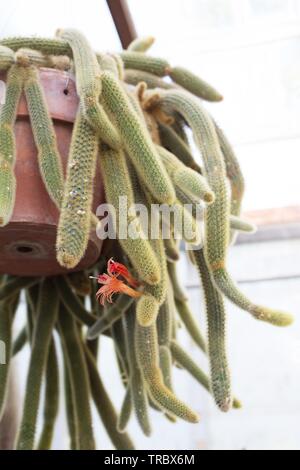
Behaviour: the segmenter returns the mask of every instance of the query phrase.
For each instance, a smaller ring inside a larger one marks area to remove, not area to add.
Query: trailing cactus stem
[[[59,319],[59,327],[65,359],[66,360],[74,403],[75,418],[78,426],[78,450],[94,450],[95,446],[90,405],[90,394],[91,394],[88,370],[83,347],[77,327],[75,322],[66,309],[60,306]]]
[[[143,327],[137,324],[136,331],[135,345],[137,357],[146,382],[149,393],[152,399],[158,407],[172,415],[190,422],[198,422],[199,418],[198,415],[177,398],[164,384],[162,373],[159,366],[159,354],[157,334],[155,324],[153,324],[149,327]]]
[[[37,448],[40,450],[50,450],[54,432],[54,428],[59,408],[59,379],[58,360],[54,340],[52,339],[49,350],[47,363],[46,376],[45,396],[44,413],[44,420],[43,427]]]
[[[25,93],[30,116],[31,124],[35,141],[38,151],[38,159],[41,174],[49,195],[56,205],[60,208],[62,203],[64,183],[64,178],[61,160],[57,145],[55,132],[53,123],[49,113],[42,86],[40,82],[39,73],[35,67],[30,66],[26,68],[25,89]]]
[[[14,53],[10,48],[4,46],[0,46],[0,69],[1,71],[5,71],[11,67],[14,63],[15,60]]]
[[[9,375],[11,360],[10,362],[11,356],[12,330],[12,319],[11,300],[7,300],[0,303],[0,334],[1,344],[5,344],[6,350],[5,363],[0,362],[0,421],[2,417],[4,412],[8,389],[9,381]]]
[[[153,88],[172,89],[174,86],[153,74],[148,72],[146,72],[139,70],[130,69],[126,69],[124,73],[124,81],[129,84],[133,85],[137,85],[142,82],[146,83],[147,87],[151,89]]]
[[[117,428],[120,433],[124,433],[126,430],[130,420],[132,413],[132,405],[131,392],[129,386],[128,386],[125,394],[120,412],[117,425]]]
[[[138,300],[136,309],[137,319],[141,326],[149,326],[156,321],[159,310],[159,308],[165,300],[167,293],[167,262],[162,239],[151,240],[151,245],[155,254],[160,267],[160,281],[156,286],[146,285],[144,289],[144,295]]]
[[[46,55],[41,52],[31,49],[22,48],[18,50],[15,54],[15,62],[19,65],[25,67],[33,66],[40,67],[53,68],[65,71],[69,70],[71,66],[71,62],[68,56],[60,56]]]
[[[11,218],[14,209],[16,190],[16,180],[14,172],[14,168],[16,159],[16,146],[15,141],[14,126],[16,119],[17,109],[23,88],[24,82],[24,68],[15,65],[8,71],[5,104],[1,106],[0,115],[0,227],[7,225]]]
[[[163,203],[173,203],[175,196],[175,192],[171,182],[161,162],[156,149],[144,127],[141,123],[125,92],[113,75],[108,72],[104,72],[102,76],[103,91],[102,96],[102,100],[105,106],[114,117],[116,126],[119,131],[126,149],[136,170],[156,200]]]
[[[215,123],[215,125],[220,144],[221,149],[224,156],[227,176],[230,182],[231,188],[231,209],[230,211],[233,216],[239,216],[241,213],[241,209],[245,188],[245,183],[243,175],[238,160],[232,147],[226,136],[221,128]]]
[[[112,402],[104,386],[97,369],[97,364],[95,359],[86,346],[84,349],[86,357],[92,396],[99,415],[112,442],[117,450],[134,450],[134,445],[128,435],[124,432],[120,432],[117,428],[117,422],[118,418]]]
[[[60,30],[57,33],[58,36],[67,41],[72,49],[76,75],[76,81],[77,91],[79,95],[83,112],[91,126],[104,141],[106,143],[113,148],[117,148],[121,145],[118,134],[109,120],[99,102],[102,87],[101,72],[97,58],[95,54],[90,47],[89,43],[81,33],[76,30],[70,29]]]
[[[145,53],[152,46],[156,39],[152,36],[146,36],[148,37],[143,37],[134,39],[129,45],[127,49],[128,51]]]
[[[125,295],[120,295],[120,296],[113,305],[110,306],[105,312],[89,329],[87,335],[88,340],[92,340],[98,337],[105,331],[111,328],[112,325],[117,321],[124,315],[125,315],[127,311],[133,303],[134,299]]]
[[[101,152],[100,160],[107,202],[113,205],[116,211],[116,232],[119,237],[121,233],[127,233],[129,222],[135,219],[139,228],[139,221],[134,213],[129,221],[128,217],[120,217],[120,196],[127,197],[128,208],[132,207],[134,203],[133,193],[124,153],[120,151],[118,152],[108,149]],[[157,284],[160,280],[160,273],[159,264],[148,240],[146,240],[140,226],[139,236],[136,238],[129,237],[119,238],[120,243],[141,278],[146,282],[150,284]],[[125,221],[125,227],[121,224]]]
[[[132,400],[136,416],[140,426],[143,432],[146,436],[150,436],[151,432],[151,427],[148,410],[148,401],[146,385],[143,378],[136,355],[135,348],[133,347],[134,343],[134,336],[136,321],[136,315],[135,308],[132,306],[123,319],[123,324],[125,335],[125,340],[127,357],[129,368],[129,383],[131,395],[131,400]]]
[[[158,151],[167,170],[176,187],[178,186],[181,190],[191,194],[199,199],[201,199],[208,204],[214,203],[214,195],[209,186],[205,178],[193,170],[188,168],[180,162],[178,158],[170,152],[163,148],[164,147],[158,146]]]
[[[125,69],[135,69],[154,74],[160,77],[166,76],[170,67],[169,63],[164,59],[160,58],[156,58],[145,55],[138,52],[128,51],[123,51],[120,55],[124,63]]]
[[[46,366],[53,328],[57,318],[58,308],[58,298],[54,284],[51,280],[47,280],[41,285],[39,295],[37,317],[35,321],[32,343],[32,351],[27,379],[26,390],[22,419],[17,444],[17,450],[32,450],[34,447],[34,443],[41,387],[43,374]]]
[[[193,130],[195,141],[202,154],[207,180],[215,196],[215,202],[207,207],[205,214],[205,237],[204,250],[206,261],[218,288],[234,303],[251,314],[258,319],[279,326],[289,326],[293,320],[291,315],[276,311],[254,304],[239,290],[226,270],[227,253],[230,236],[230,198],[226,178],[226,170],[214,124],[208,114],[196,100],[185,93],[177,91],[162,91],[163,103],[182,114]]]
[[[42,52],[47,55],[63,55],[72,56],[72,50],[68,43],[59,39],[46,38],[34,37],[13,37],[0,40],[0,45],[6,46],[14,51],[24,48],[29,49],[33,49]]]
[[[98,141],[97,137],[90,126],[86,121],[80,109],[79,111],[76,120],[71,143],[65,189],[59,223],[57,237],[57,259],[60,265],[69,269],[76,267],[84,255],[88,244],[91,225],[91,210],[93,194],[93,182],[95,174],[98,149]]]
[[[231,385],[231,379],[227,360],[226,341],[226,315],[224,301],[221,294],[214,285],[204,257],[203,250],[195,250],[193,253],[201,279],[205,298],[208,329],[208,352],[210,363],[212,391],[217,405],[222,411],[226,412],[230,409],[232,404]]]
[[[193,94],[205,100],[214,102],[218,101],[222,101],[223,97],[218,91],[206,82],[188,70],[182,67],[172,67],[169,71],[169,75],[172,80],[177,84],[181,86]]]
[[[159,126],[160,136],[163,146],[172,153],[187,167],[192,169],[201,174],[202,170],[198,164],[195,160],[187,143],[177,134],[173,128],[162,123],[160,123]]]

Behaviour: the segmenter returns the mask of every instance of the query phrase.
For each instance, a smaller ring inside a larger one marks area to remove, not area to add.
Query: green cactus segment
[[[255,304],[242,293],[229,275],[225,269],[217,269],[213,271],[214,281],[219,289],[225,294],[227,298],[242,309],[250,313],[255,319],[262,321],[278,326],[283,327],[288,326],[293,323],[294,319],[293,316],[288,313],[275,310]]]
[[[14,64],[15,60],[15,56],[13,51],[9,48],[4,46],[0,46],[0,71],[5,71],[11,67]]]
[[[204,217],[204,209],[200,205],[199,201],[192,195],[184,191],[177,187],[176,190],[176,195],[181,204],[184,205],[192,206],[192,214],[195,219],[196,217],[198,221],[203,221]],[[232,215],[229,215],[229,222],[231,230],[248,233],[255,233],[257,229],[255,225],[248,221]]]
[[[8,389],[9,372],[10,368],[11,358],[12,328],[12,319],[11,300],[7,300],[0,303],[0,336],[1,344],[5,344],[5,363],[0,362],[0,421],[4,412]]]
[[[144,326],[148,326],[152,324],[156,320],[159,310],[159,304],[155,297],[149,294],[145,294],[137,301],[137,307],[136,312],[138,321],[140,325]]]
[[[172,67],[168,74],[173,81],[177,84],[181,86],[196,96],[201,98],[207,101],[216,102],[222,101],[223,97],[218,91],[206,82],[188,70],[182,67]]]
[[[168,239],[164,239],[165,253],[168,261],[173,262],[175,262],[179,260],[180,256],[179,249],[177,244],[173,237],[172,236]]]
[[[165,299],[167,291],[167,263],[163,240],[159,237],[158,239],[152,238],[149,230],[148,236],[150,240],[149,241],[159,265],[160,282],[154,286],[152,285],[146,285],[143,291],[143,295],[136,304],[136,311],[137,319],[141,326],[149,326],[156,320],[160,307]],[[143,204],[147,209],[149,215],[151,211],[150,207],[154,202],[152,197],[148,194],[144,192],[139,182],[138,177],[131,164],[129,167],[131,181],[134,192],[135,202],[138,204]],[[150,226],[152,226],[152,218],[156,218],[155,222],[160,222],[159,215],[155,214],[151,217],[151,222]]]
[[[198,415],[194,412],[174,395],[164,384],[161,370],[159,366],[159,348],[156,327],[154,323],[149,327],[143,327],[137,324],[136,329],[135,345],[137,357],[146,382],[149,394],[153,401],[159,408],[173,416],[176,416],[186,421],[195,423],[199,421]]]
[[[227,186],[225,165],[216,132],[215,127],[208,114],[193,97],[188,95],[183,91],[171,91],[161,92],[164,105],[168,105],[183,116],[192,128],[195,141],[201,153],[204,162],[205,174],[208,184],[215,195],[215,199],[214,203],[208,206],[205,213],[206,250],[208,261],[210,267],[216,263],[225,261],[229,242],[229,217],[230,211],[229,194]]]
[[[33,49],[41,52],[47,55],[62,55],[72,56],[72,50],[68,43],[59,39],[46,38],[34,37],[13,37],[0,40],[0,45],[6,46],[14,51],[24,48],[29,49]]]
[[[193,360],[182,348],[174,339],[171,343],[171,351],[173,358],[179,366],[188,371],[196,381],[206,389],[210,394],[211,392],[210,382],[209,378],[200,368]]]
[[[171,89],[175,86],[163,80],[156,75],[151,73],[140,70],[130,69],[125,69],[124,74],[124,81],[131,85],[137,85],[142,82],[146,84],[149,89],[157,88],[166,89]]]
[[[78,426],[78,450],[95,450],[95,443],[93,433],[90,403],[90,398],[91,394],[88,371],[83,348],[77,326],[75,322],[66,309],[61,306],[59,317],[59,327],[63,349],[68,371],[74,403],[75,420]]]
[[[179,300],[187,302],[188,300],[188,296],[183,287],[182,284],[178,278],[177,271],[177,265],[174,263],[168,263],[168,271],[169,277],[173,290],[174,296],[174,300]]]
[[[85,119],[81,111],[79,111],[76,119],[75,126],[72,137],[65,188],[57,235],[57,259],[61,266],[71,269],[77,266],[84,255],[88,244],[91,224],[91,210],[93,195],[93,182],[95,174],[98,150],[98,141],[97,137]]]
[[[155,38],[152,36],[146,36],[148,37],[143,37],[134,39],[129,45],[127,49],[127,51],[144,53],[148,51],[155,41]]]
[[[229,180],[231,188],[231,214],[234,216],[238,216],[241,214],[242,202],[244,194],[245,188],[245,183],[243,175],[238,161],[234,151],[231,145],[223,131],[217,124],[215,124],[218,137],[221,149],[224,156],[227,176]]]
[[[81,272],[71,272],[71,273],[67,275],[68,280],[72,288],[76,293],[77,295],[82,296],[88,296],[92,294],[92,288],[91,281],[87,272],[83,271],[79,271]]]
[[[158,261],[160,269],[160,281],[156,286],[146,285],[143,292],[145,294],[138,300],[136,308],[137,320],[141,326],[149,326],[156,321],[159,310],[159,308],[165,300],[167,293],[167,262],[164,247],[163,240],[161,238],[149,240]]]
[[[128,237],[120,238],[120,234],[127,233],[129,223],[135,220],[139,227],[139,222],[136,215],[131,213],[130,220],[128,213],[124,216],[120,217],[120,196],[127,197],[128,208],[133,207],[134,201],[133,193],[124,153],[111,150],[105,150],[101,152],[100,161],[107,202],[115,208],[116,212],[116,234],[119,235],[119,242],[125,252],[128,256],[133,266],[144,281],[150,284],[155,284],[160,281],[159,268],[159,264],[148,240],[145,239],[145,236],[140,228],[140,236],[137,238]]]
[[[160,346],[164,346],[169,347],[172,336],[174,318],[175,306],[173,296],[173,291],[172,286],[168,278],[168,287],[167,296],[165,302],[161,305],[158,316],[157,321],[158,342]]]
[[[179,315],[189,334],[193,340],[202,351],[206,353],[206,343],[204,338],[196,321],[194,316],[191,311],[187,302],[177,299],[175,302],[176,308]]]
[[[115,62],[116,63],[116,67],[118,71],[117,77],[121,80],[124,80],[124,65],[123,61],[119,55],[114,53],[112,54],[110,54],[110,55]]]
[[[0,219],[0,227],[4,227],[10,222],[12,215],[14,207],[15,202],[16,186],[16,182],[12,167],[7,161],[3,160],[0,155]]]
[[[170,347],[173,358],[176,363],[181,367],[190,373],[190,374],[207,392],[211,394],[211,386],[209,377],[207,375],[184,350],[177,342],[173,340]],[[241,403],[236,397],[233,400],[233,405],[232,405],[234,409],[239,409],[243,407]]]
[[[170,64],[164,59],[160,58],[156,58],[145,55],[138,52],[127,51],[123,51],[120,55],[124,63],[125,69],[135,69],[150,73],[158,76],[163,77],[167,75],[170,68]]]
[[[69,70],[71,67],[71,62],[69,57],[65,56],[60,56],[46,55],[41,52],[31,49],[22,48],[18,50],[15,54],[15,63],[21,66],[27,67],[31,66],[40,67],[53,68],[65,71]]]
[[[24,70],[17,66],[13,66],[8,73],[5,103],[1,106],[0,117],[0,227],[7,225],[11,218],[14,209],[16,190],[16,180],[14,172],[14,168],[16,159],[16,148],[14,130],[15,120],[16,122],[17,109],[23,88],[24,82]]]
[[[123,316],[127,311],[133,302],[132,298],[125,295],[120,295],[116,302],[108,307],[105,312],[89,329],[87,333],[87,337],[90,341],[98,337],[105,331],[111,328],[111,326]]]
[[[181,190],[191,194],[209,204],[211,204],[214,200],[214,195],[209,186],[206,180],[203,176],[199,174],[195,171],[183,165],[177,157],[163,147],[158,146],[158,151],[161,158],[171,178],[174,183],[175,187],[179,187]]]
[[[123,384],[126,389],[129,384],[129,365],[127,359],[125,339],[125,334],[123,326],[122,321],[118,321],[112,326],[111,331],[111,336],[114,342],[115,351],[116,355],[117,362],[120,372],[120,376]]]
[[[173,297],[173,292],[171,284],[168,278],[168,285],[167,296],[165,301],[160,308],[159,313],[157,320],[157,329],[159,349],[159,359],[160,367],[162,372],[164,383],[171,391],[173,390],[172,375],[172,359],[170,351],[170,345],[172,338],[173,325],[175,308]]]
[[[147,436],[151,436],[151,426],[149,418],[147,392],[145,383],[137,360],[134,344],[134,335],[136,323],[136,314],[134,306],[126,314],[123,318],[123,323],[125,334],[125,339],[127,358],[129,366],[129,376],[131,396],[137,420],[144,434]]]
[[[118,416],[117,418],[116,412],[108,394],[104,386],[97,369],[97,363],[89,350],[85,346],[85,352],[89,376],[91,391],[92,396],[99,415],[112,442],[117,450],[134,450],[134,446],[130,438],[127,434],[119,432],[117,428]]]
[[[171,354],[169,348],[164,346],[160,346],[159,349],[159,356],[160,360],[159,361],[160,367],[162,374],[164,383],[169,390],[173,391],[172,370],[172,359]]]
[[[192,169],[201,174],[202,172],[201,168],[195,160],[188,145],[175,131],[172,127],[160,123],[159,127],[161,140],[164,147],[172,153],[187,167]]]
[[[117,78],[119,78],[120,70],[117,62],[113,56],[109,54],[105,54],[99,55],[99,53],[97,57],[98,61],[99,66],[100,64],[100,69],[104,71],[107,71],[111,73]]]
[[[162,219],[164,228],[166,232],[165,238],[169,237],[169,238],[173,237],[176,241],[182,239],[187,243],[197,247],[202,244],[202,234],[201,229],[195,217],[197,215],[196,211],[190,210],[190,207],[186,207],[182,201],[178,199],[172,206],[168,212],[166,212]]]
[[[19,291],[23,289],[24,288],[28,288],[38,283],[40,280],[39,278],[31,277],[15,277],[11,276],[3,286],[0,285],[0,303],[4,300],[10,299],[20,292]]]
[[[74,391],[71,386],[71,379],[70,374],[68,370],[65,357],[64,359],[64,387],[65,397],[66,417],[69,435],[70,441],[69,446],[71,450],[78,450],[79,446],[78,444],[79,436],[78,421],[77,414],[75,414],[75,406]]]
[[[94,324],[97,319],[96,317],[86,310],[76,294],[72,290],[71,286],[66,277],[62,276],[55,279],[55,283],[57,288],[57,292],[59,296],[61,301],[70,314],[74,317],[74,319],[80,323],[80,324],[90,326]]]
[[[46,280],[41,286],[39,295],[37,311],[37,317],[35,321],[32,343],[32,350],[27,378],[26,391],[24,402],[23,414],[17,444],[17,450],[32,450],[34,446],[38,411],[40,399],[40,394],[43,376],[46,367],[52,335],[52,331],[57,318],[58,308],[58,299],[55,286],[51,280]]]
[[[102,100],[114,117],[116,125],[122,138],[125,147],[134,166],[140,177],[144,182],[155,199],[160,202],[165,203],[173,203],[175,196],[175,192],[170,180],[161,162],[154,145],[144,126],[142,125],[125,92],[116,79],[109,72],[104,72],[102,76],[103,89]]]
[[[195,250],[193,253],[202,283],[206,306],[206,310],[208,329],[208,353],[210,362],[211,378],[211,384],[213,395],[218,406],[223,412],[229,411],[232,405],[231,380],[227,357],[226,344],[226,315],[224,301],[221,294],[214,285],[204,257],[203,250]]]
[[[45,398],[43,422],[43,427],[37,448],[39,450],[50,450],[53,438],[55,422],[58,414],[59,404],[59,377],[58,362],[55,344],[53,339],[52,339],[49,350],[46,372]]]
[[[207,348],[205,340],[195,319],[189,307],[188,302],[188,298],[181,285],[177,275],[176,264],[174,263],[168,263],[168,269],[169,277],[173,290],[176,309],[182,321],[191,337],[198,346],[205,353]]]
[[[126,430],[128,426],[130,419],[132,415],[133,405],[132,406],[131,391],[129,386],[128,386],[123,400],[118,420],[117,424],[117,428],[120,433],[124,433]]]
[[[214,126],[207,113],[197,102],[194,98],[181,91],[163,92],[163,103],[169,106],[182,114],[192,128],[195,140],[201,152],[204,162],[206,176],[208,183],[215,195],[215,202],[207,207],[205,214],[206,249],[208,256],[208,261],[210,266],[225,259],[229,242],[229,197],[226,180],[225,166]],[[221,227],[220,231],[217,227]]]
[[[278,326],[287,326],[292,323],[293,319],[289,314],[278,312],[256,305],[249,301],[237,287],[226,270],[225,266],[229,241],[230,215],[230,196],[227,188],[225,164],[214,125],[208,114],[194,99],[183,92],[177,91],[163,91],[163,102],[181,113],[193,130],[195,140],[201,152],[204,162],[206,176],[209,184],[215,195],[215,202],[207,207],[205,214],[205,257],[216,284],[221,291],[234,303],[251,314],[256,318]]]
[[[61,38],[66,40],[72,49],[76,76],[76,82],[77,92],[80,98],[83,113],[90,124],[103,141],[113,148],[117,148],[121,145],[118,134],[109,120],[103,109],[99,104],[99,100],[101,93],[101,71],[95,54],[90,47],[89,43],[81,33],[76,30],[70,29],[62,30],[57,33]]]
[[[59,209],[62,203],[64,184],[64,178],[61,160],[57,145],[55,132],[53,123],[48,110],[47,105],[42,86],[40,82],[39,73],[37,69],[33,67],[26,68],[25,93],[30,116],[31,124],[35,141],[38,151],[38,157],[41,174],[49,195]]]
[[[251,233],[255,233],[257,229],[255,225],[248,221],[232,215],[230,217],[230,228],[241,232]]]
[[[23,348],[27,343],[28,341],[27,325],[25,325],[20,331],[18,335],[14,341],[12,351],[12,357],[15,357]]]

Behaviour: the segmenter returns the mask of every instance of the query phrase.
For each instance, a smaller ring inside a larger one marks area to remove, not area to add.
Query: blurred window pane
[[[289,11],[290,4],[290,0],[249,0],[250,5],[252,12],[256,15],[272,15],[280,13],[284,13]]]

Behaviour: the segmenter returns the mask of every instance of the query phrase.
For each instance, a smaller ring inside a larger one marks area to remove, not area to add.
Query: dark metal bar
[[[135,27],[128,5],[126,0],[106,0],[112,16],[114,22],[123,48],[126,49],[131,42],[137,37],[137,33]]]

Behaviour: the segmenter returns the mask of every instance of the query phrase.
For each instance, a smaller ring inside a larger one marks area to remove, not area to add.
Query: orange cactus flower
[[[115,261],[114,260],[113,258],[110,258],[107,264],[107,271],[109,275],[117,277],[120,276],[124,278],[128,283],[130,285],[135,288],[136,288],[140,285],[138,281],[132,276],[125,265]]]
[[[134,298],[141,297],[142,293],[128,286],[122,281],[115,276],[112,276],[108,274],[100,274],[97,278],[99,284],[103,284],[96,294],[96,298],[101,305],[105,305],[105,301],[112,303],[113,301],[112,296],[117,293],[122,293]]]

